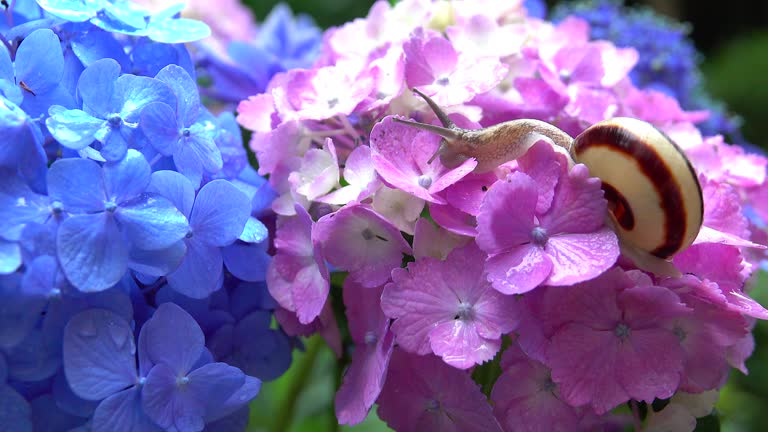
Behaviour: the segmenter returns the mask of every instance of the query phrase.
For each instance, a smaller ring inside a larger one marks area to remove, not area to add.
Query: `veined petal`
[[[133,244],[140,249],[153,250],[162,249],[170,246],[183,238],[189,231],[189,226],[185,217],[169,201],[162,197],[146,194],[119,207],[115,215],[125,230]]]
[[[123,317],[104,309],[89,309],[73,317],[65,327],[63,344],[64,370],[69,384],[75,394],[87,400],[101,400],[137,382],[134,336],[129,324]]]
[[[177,152],[180,145],[179,132],[175,112],[168,104],[159,102],[153,102],[145,106],[141,113],[141,127],[145,135],[155,149],[162,154],[168,156]]]
[[[52,200],[60,201],[66,211],[73,213],[90,213],[104,209],[105,194],[101,174],[101,169],[97,163],[86,159],[68,158],[58,160],[52,164],[47,174],[48,192]]]
[[[144,412],[141,402],[141,393],[139,387],[134,386],[110,396],[101,402],[94,413],[92,423],[93,431],[123,431],[146,432],[162,432],[163,430],[152,421]]]
[[[83,101],[84,110],[104,118],[111,113],[110,104],[114,90],[115,83],[119,76],[121,67],[114,59],[108,58],[104,58],[95,62],[86,68],[82,73],[78,81],[78,91]]]
[[[144,192],[150,181],[151,169],[149,164],[141,153],[132,149],[126,153],[124,158],[114,163],[106,163],[103,168],[105,188],[109,199],[118,204],[135,197]]]
[[[46,126],[53,137],[63,146],[75,150],[79,150],[91,144],[95,139],[95,135],[104,125],[105,121],[91,116],[85,112],[80,110],[65,110],[46,119]]]
[[[165,364],[170,368],[175,376],[182,376],[187,374],[201,355],[204,349],[205,336],[196,321],[189,314],[174,303],[163,303],[157,309],[151,319],[147,321],[142,329],[145,345],[140,347],[146,349],[150,361],[156,365]]]
[[[184,126],[189,126],[196,121],[199,114],[201,104],[196,82],[192,78],[185,69],[175,64],[171,64],[159,71],[155,78],[160,81],[166,83],[172,90],[176,97],[176,112],[180,123]]]
[[[22,82],[36,94],[47,93],[60,83],[64,72],[64,59],[59,38],[51,29],[38,29],[29,34],[22,42],[17,51],[15,60],[16,78],[18,83]]]
[[[251,205],[246,195],[239,189],[231,183],[225,180],[214,180],[202,187],[197,195],[190,217],[193,234],[199,241],[212,246],[226,246],[235,241],[242,232],[250,215]]]
[[[150,184],[146,191],[150,193],[155,193],[167,199],[185,216],[189,218],[195,198],[195,190],[193,186],[187,178],[175,171],[163,170],[152,173]]]
[[[86,292],[100,291],[111,287],[116,284],[127,270],[128,250],[125,239],[110,215],[105,213],[81,215],[72,216],[64,220],[60,226],[57,235],[58,256],[63,271],[69,281],[80,290]]]

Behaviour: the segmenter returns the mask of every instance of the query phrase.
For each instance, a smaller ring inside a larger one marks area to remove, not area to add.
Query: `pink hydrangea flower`
[[[380,308],[380,299],[383,288],[366,288],[347,277],[343,289],[343,295],[351,336],[355,346],[350,366],[336,395],[335,402],[336,415],[340,424],[356,424],[364,420],[368,412],[378,397],[385,382],[389,362],[394,346],[394,335],[389,329],[389,320]]]
[[[272,88],[272,95],[278,112],[283,120],[320,120],[330,118],[336,115],[350,115],[354,109],[372,90],[374,82],[370,74],[356,75],[351,74],[347,68],[331,66],[308,70],[296,69],[288,71],[280,84]]]
[[[289,175],[288,179],[292,188],[296,193],[304,196],[310,201],[315,200],[319,197],[326,194],[338,185],[340,178],[339,174],[338,159],[333,141],[327,137],[322,149],[313,148],[308,150],[302,158],[300,167]]]
[[[276,113],[274,105],[274,100],[271,94],[267,93],[250,96],[247,99],[240,102],[237,107],[237,120],[240,125],[247,129],[257,132],[269,132],[276,126],[275,121],[275,117]]]
[[[382,186],[373,197],[372,206],[375,211],[391,222],[400,230],[408,234],[413,235],[417,220],[421,220],[421,214],[425,206],[424,200],[402,191],[398,189],[393,189],[386,186]]]
[[[674,292],[666,288],[653,285],[649,277],[639,271],[624,272],[615,268],[593,280],[579,284],[569,289],[549,289],[552,295],[544,311],[546,315],[557,317],[561,324],[552,336],[546,352],[547,363],[551,368],[553,381],[559,385],[563,400],[574,406],[589,404],[597,414],[601,414],[630,399],[650,402],[657,398],[668,398],[678,389],[683,369],[683,351],[678,337],[672,330],[675,321],[691,312]]]
[[[748,240],[751,235],[747,218],[744,216],[741,205],[741,201],[736,188],[729,184],[715,181],[700,174],[699,178],[702,189],[702,193],[705,205],[704,212],[703,225],[694,243],[720,243],[743,247],[766,248]]]
[[[445,260],[451,251],[456,248],[462,246],[468,242],[470,238],[456,235],[433,224],[427,218],[421,218],[416,221],[413,243],[413,248],[414,256],[417,260],[426,257],[430,257],[441,260]]]
[[[502,26],[494,17],[479,14],[471,17],[462,25],[454,25],[447,28],[446,33],[457,52],[469,52],[478,57],[504,57],[519,53],[526,37],[524,26],[512,24]],[[504,40],[503,44],[497,42]]]
[[[301,324],[309,324],[319,315],[327,299],[330,285],[329,273],[319,249],[312,242],[311,236],[313,228],[312,218],[301,206],[295,206],[296,216],[279,218],[274,242],[277,251],[268,268],[267,275],[267,284],[270,294],[282,307],[296,313]]]
[[[384,387],[378,400],[378,416],[391,427],[400,432],[417,432],[430,431],[453,432],[502,432],[501,428],[493,415],[491,408],[485,397],[469,375],[442,362],[438,357],[414,355],[396,348],[390,361],[388,376]]]
[[[446,201],[436,194],[472,171],[478,163],[473,159],[469,159],[453,169],[446,168],[438,159],[428,162],[439,146],[440,137],[432,133],[413,128],[394,121],[391,116],[387,116],[373,127],[370,139],[374,167],[385,182],[394,187],[430,202],[441,203]]]
[[[604,225],[606,205],[598,178],[589,178],[587,168],[579,164],[566,172],[548,143],[537,143],[519,162],[531,167],[527,172],[515,172],[505,180],[494,184],[485,196],[478,215],[478,230],[477,243],[489,256],[486,266],[489,279],[498,291],[508,294],[524,293],[542,285],[569,285],[594,278],[612,266],[619,255],[618,241],[614,233]]]
[[[454,367],[466,369],[491,359],[500,348],[501,335],[510,332],[516,326],[516,298],[502,295],[492,288],[483,271],[484,253],[472,243],[454,251],[443,261],[428,257],[409,264],[407,269],[396,268],[392,273],[392,282],[386,285],[381,300],[381,306],[387,316],[395,319],[392,328],[398,344],[405,350],[422,355],[433,352]]]
[[[431,97],[441,106],[449,106],[468,102],[477,94],[486,92],[497,85],[507,73],[508,67],[500,62],[498,57],[476,57],[468,53],[461,55],[455,50],[451,42],[435,32],[429,32],[418,29],[403,46],[406,58],[405,69],[405,79],[410,88],[416,87]]]
[[[321,197],[317,198],[317,201],[330,204],[343,205],[347,204],[353,201],[361,201],[371,196],[380,186],[372,161],[370,146],[358,146],[348,155],[344,166],[343,177],[347,185],[333,191]]]
[[[744,272],[744,259],[737,247],[714,243],[702,243],[690,247],[685,251],[677,255],[674,260],[675,265],[684,273],[690,275],[682,279],[669,279],[664,281],[665,286],[673,286],[686,285],[693,296],[724,309],[729,310],[759,319],[768,319],[768,310],[749,296],[743,289],[746,279]]]
[[[502,424],[505,430],[526,432],[553,431],[572,431],[579,424],[585,410],[575,408],[564,402],[560,397],[558,387],[551,379],[549,367],[528,357],[514,342],[503,354],[502,361],[503,372],[494,385],[491,396],[496,417]]]
[[[411,254],[411,249],[398,230],[389,222],[367,206],[360,204],[350,204],[335,212],[327,215],[318,220],[312,232],[312,238],[330,264],[350,273],[349,277],[368,287],[374,287],[382,285],[389,280],[391,269],[400,267],[403,254]]]

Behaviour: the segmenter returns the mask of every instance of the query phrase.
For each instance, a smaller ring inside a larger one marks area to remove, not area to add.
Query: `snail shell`
[[[696,173],[681,149],[663,133],[649,123],[631,118],[619,117],[600,122],[588,128],[574,140],[569,152],[576,162],[585,164],[590,169],[590,174],[601,179],[617,233],[622,240],[659,258],[667,259],[690,245],[697,236],[703,220],[703,201],[701,189]]]
[[[703,198],[697,175],[681,149],[663,133],[649,123],[631,118],[615,118],[598,123],[588,128],[574,140],[567,133],[548,123],[532,119],[519,119],[476,130],[463,129],[456,126],[440,108],[429,97],[417,90],[413,89],[433,110],[443,127],[394,118],[399,122],[435,133],[444,138],[430,162],[439,155],[443,164],[452,167],[471,157],[478,161],[476,172],[490,171],[502,164],[521,156],[538,140],[545,139],[568,150],[573,160],[586,165],[592,175],[601,179],[606,198],[609,202],[610,220],[620,240],[622,251],[641,268],[663,275],[679,275],[678,271],[668,261],[672,256],[688,247],[697,236],[703,220]]]

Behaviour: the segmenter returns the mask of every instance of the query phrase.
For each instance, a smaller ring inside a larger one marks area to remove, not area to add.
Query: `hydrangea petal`
[[[52,164],[47,175],[48,191],[52,200],[60,201],[63,205],[65,210],[76,213],[88,213],[103,210],[106,197],[101,176],[101,170],[98,164],[92,161],[84,159],[69,158],[59,160]]]
[[[93,431],[115,431],[119,430],[149,432],[161,432],[163,429],[158,426],[146,415],[142,406],[141,397],[141,388],[134,386],[110,396],[100,403],[93,414]]]
[[[177,172],[168,170],[153,171],[150,183],[146,191],[152,193],[158,194],[169,200],[185,217],[189,218],[195,198],[195,191],[194,187],[187,178]]]
[[[617,239],[615,233],[606,227],[598,231],[587,234],[571,234],[549,237],[546,246],[546,253],[552,264],[552,271],[544,284],[558,286],[571,284],[591,279],[601,274],[608,269],[613,266],[620,253]]]
[[[145,347],[150,361],[156,365],[160,363],[168,365],[176,375],[188,373],[204,351],[204,336],[198,324],[189,314],[174,303],[163,303],[157,309],[152,317],[142,328],[146,343]]]
[[[36,94],[44,94],[54,89],[60,82],[64,72],[64,59],[59,38],[51,29],[40,29],[32,32],[23,40],[16,53],[15,63],[17,82],[24,82]]]
[[[190,217],[193,234],[198,240],[206,244],[216,246],[225,246],[235,241],[242,232],[249,217],[251,208],[250,202],[245,194],[230,182],[223,180],[213,180],[201,188],[197,195]]]
[[[176,120],[176,115],[173,109],[168,104],[160,102],[148,103],[142,110],[141,115],[141,126],[144,133],[149,139],[153,147],[162,154],[168,156],[176,153],[180,145],[179,136],[179,127]]]
[[[46,126],[52,135],[61,145],[74,150],[79,150],[90,145],[95,139],[96,134],[104,125],[104,120],[93,117],[81,110],[68,110],[52,115],[46,119]]]
[[[131,241],[133,245],[141,249],[154,250],[167,248],[185,237],[189,230],[189,226],[185,217],[166,199],[158,196],[142,195],[140,198],[120,206],[115,214]]]
[[[116,284],[127,270],[128,252],[124,236],[118,229],[113,217],[108,214],[101,214],[77,215],[67,218],[60,226],[57,235],[57,244],[59,261],[68,280],[80,290],[87,292],[104,290]]]
[[[0,387],[0,418],[4,419],[0,427],[0,432],[33,432],[33,427],[31,417],[31,409],[29,403],[18,393],[10,386],[3,384]]]
[[[93,63],[82,72],[78,81],[78,91],[83,101],[84,110],[89,113],[104,118],[112,112],[110,105],[114,91],[115,83],[119,76],[121,67],[116,61],[110,58],[103,58]]]
[[[102,309],[91,309],[74,316],[65,327],[63,351],[64,361],[64,370],[73,392],[85,400],[100,400],[136,383],[135,346],[132,332],[128,322],[113,312]]]

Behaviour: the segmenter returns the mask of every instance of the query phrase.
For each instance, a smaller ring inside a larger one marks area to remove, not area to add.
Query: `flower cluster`
[[[570,16],[577,16],[590,23],[590,34],[593,39],[603,39],[611,41],[620,47],[633,47],[639,52],[639,59],[630,76],[634,83],[641,88],[652,88],[666,93],[676,98],[684,109],[709,111],[709,117],[697,126],[706,134],[725,134],[740,143],[744,141],[740,131],[740,120],[726,112],[724,105],[714,100],[703,88],[702,76],[699,68],[700,56],[689,37],[690,27],[673,21],[658,14],[649,9],[624,7],[624,0],[589,0],[577,2],[562,2],[552,11],[552,20],[558,21]]]
[[[744,361],[752,353],[752,321],[768,318],[768,311],[749,297],[747,283],[756,265],[765,260],[760,223],[766,222],[766,158],[748,153],[716,136],[703,136],[695,124],[705,116],[683,110],[677,99],[654,88],[639,88],[629,79],[643,53],[591,38],[588,22],[572,17],[556,25],[527,15],[521,1],[438,2],[405,0],[393,6],[384,1],[375,3],[368,16],[325,32],[320,57],[311,68],[290,69],[273,77],[264,91],[239,103],[237,122],[254,132],[250,144],[277,197],[271,207],[277,214],[274,257],[267,271],[267,287],[279,306],[275,316],[289,335],[322,334],[337,351],[352,349],[352,360],[335,399],[339,422],[353,424],[362,421],[375,403],[380,417],[397,430],[586,430],[629,423],[666,424],[682,417],[685,425],[711,410],[712,397],[734,367],[746,372]],[[619,115],[646,120],[671,137],[688,156],[700,180],[704,202],[704,226],[693,245],[673,258],[683,277],[658,276],[639,269],[621,251],[616,234],[605,222],[608,205],[598,179],[545,139],[533,143],[523,156],[486,172],[473,157],[435,157],[445,145],[436,134],[401,123],[407,117],[428,124],[436,120],[432,110],[409,89],[421,90],[449,113],[440,119],[471,130],[519,118],[543,119],[574,136],[596,122]],[[330,299],[331,272],[346,274],[341,290],[352,341],[341,342]],[[674,397],[671,410],[628,418],[611,412],[617,406]],[[745,206],[763,217],[747,220]]]
[[[153,13],[127,1],[18,0],[5,5],[0,26],[0,299],[0,429],[11,431],[53,430],[134,431],[187,430],[243,431],[248,420],[248,403],[258,394],[262,380],[278,378],[290,365],[293,340],[272,322],[276,305],[264,284],[269,263],[272,187],[249,165],[239,126],[230,112],[214,115],[201,103],[194,58],[183,44],[209,36],[208,25],[179,16],[179,5]]]

